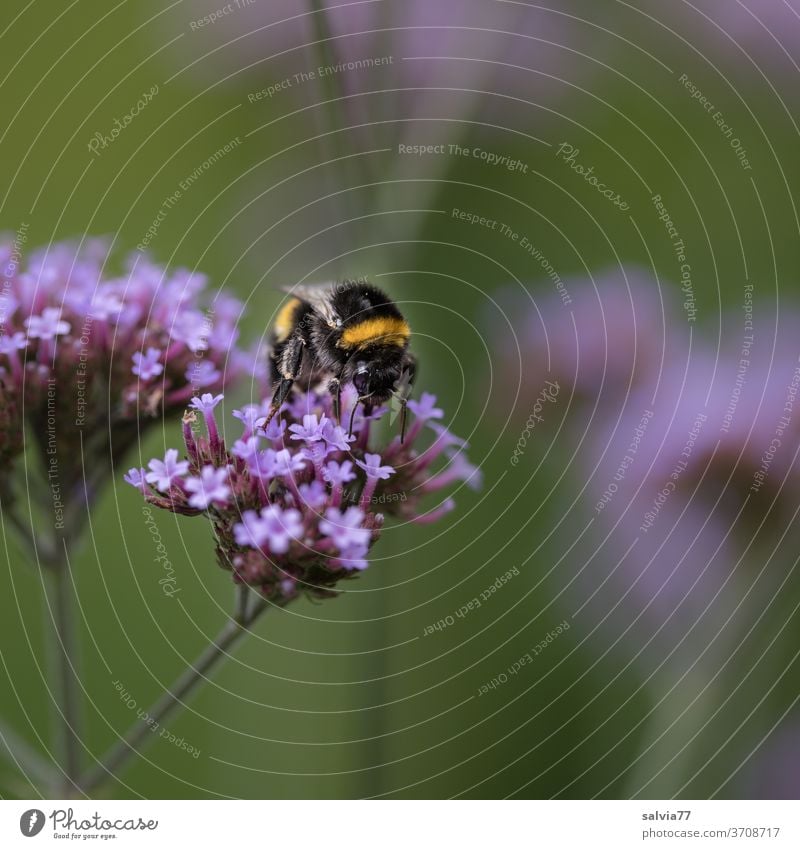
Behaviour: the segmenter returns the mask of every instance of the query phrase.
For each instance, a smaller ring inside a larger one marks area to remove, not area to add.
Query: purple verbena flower
[[[301,499],[301,503],[311,509],[317,511],[321,510],[329,500],[329,493],[324,483],[319,480],[315,479],[310,482],[301,484],[297,487]]]
[[[381,465],[381,456],[378,454],[372,454],[366,453],[364,456],[364,461],[356,460],[357,465],[365,471],[368,478],[373,478],[381,480],[389,478],[395,471],[393,467],[388,465]]]
[[[22,332],[18,331],[10,335],[0,335],[0,354],[10,355],[14,354],[18,351],[23,349],[27,346],[28,341]]]
[[[356,440],[356,436],[349,436],[345,431],[343,427],[336,425],[329,419],[327,419],[321,429],[322,437],[326,443],[332,450],[347,451],[350,443]]]
[[[163,372],[163,366],[159,361],[162,353],[158,348],[149,347],[144,355],[140,351],[133,352],[132,359],[134,364],[131,369],[132,373],[136,375],[143,381],[148,381],[159,375]]]
[[[357,546],[366,546],[371,532],[363,527],[365,514],[359,507],[350,507],[343,511],[336,508],[331,508],[326,511],[324,520],[319,523],[320,532],[324,535],[330,537],[338,549],[342,551],[351,549]]]
[[[274,442],[282,442],[287,428],[287,424],[285,420],[276,417],[271,420],[263,431],[266,438]]]
[[[0,379],[5,410],[0,417],[0,431],[6,418],[17,432],[22,431],[21,413],[35,429],[47,415],[58,422],[52,446],[59,459],[60,492],[72,500],[100,490],[101,477],[111,473],[111,458],[120,459],[165,412],[182,410],[199,389],[214,393],[245,372],[239,350],[219,341],[233,339],[229,304],[219,320],[205,308],[202,291],[207,281],[201,274],[157,266],[139,251],[131,256],[122,274],[116,275],[105,241],[87,240],[79,246],[63,242],[27,252],[23,261],[10,238],[1,237],[0,258],[4,268],[0,308]],[[16,437],[0,435],[0,475],[8,473],[9,447],[18,443]],[[201,380],[194,386],[186,376],[196,367]],[[218,323],[226,324],[221,338],[213,333]],[[89,468],[93,479],[85,486],[84,472]],[[48,448],[32,444],[34,451]]]
[[[131,468],[124,477],[124,481],[144,492],[146,494],[148,490],[146,476],[144,468]]]
[[[223,373],[211,362],[204,359],[200,361],[192,364],[187,370],[185,376],[187,382],[199,389],[218,384]]]
[[[308,443],[318,441],[323,439],[323,430],[328,421],[324,414],[319,422],[315,414],[308,414],[303,416],[303,423],[290,425],[289,430],[292,435],[290,438],[296,440],[302,439]]]
[[[244,461],[246,465],[253,466],[257,464],[260,452],[260,438],[255,436],[248,436],[247,438],[243,438],[236,441],[231,448],[231,453],[235,456]]]
[[[221,506],[227,504],[231,491],[228,481],[229,474],[227,468],[215,468],[211,466],[205,466],[200,471],[199,477],[191,477],[185,480],[186,490],[192,494],[188,501],[189,506],[199,509],[205,509],[213,505]]]
[[[283,408],[276,431],[253,430],[269,402],[233,412],[243,426],[243,434],[228,451],[218,438],[213,413],[221,398],[211,396],[195,399],[182,424],[187,460],[179,461],[177,451],[150,463],[151,472],[145,478],[132,473],[125,480],[140,489],[150,504],[185,515],[207,515],[214,525],[219,563],[233,573],[234,581],[255,586],[276,604],[285,604],[302,592],[320,598],[332,596],[339,581],[367,567],[368,552],[379,536],[385,513],[423,524],[438,520],[453,507],[451,498],[431,507],[423,506],[427,483],[434,482],[430,489],[441,490],[448,481],[472,480],[479,472],[457,453],[442,471],[432,473],[429,447],[419,445],[425,434],[401,444],[396,436],[382,454],[368,449],[369,421],[365,419],[357,441],[344,439],[340,427],[331,423],[333,400],[328,393],[302,393],[303,403],[312,405],[294,418],[292,411],[302,408],[295,397]],[[192,429],[198,410],[206,416],[205,435]],[[296,437],[280,448],[276,440],[288,429]],[[454,436],[447,441],[447,450],[463,444]],[[260,448],[266,437],[275,447]],[[425,409],[433,409],[433,398],[425,401]]]
[[[173,484],[174,480],[185,475],[189,467],[189,462],[185,460],[178,460],[178,451],[174,449],[167,449],[164,460],[153,459],[149,461],[148,466],[150,470],[145,477],[146,481],[162,492],[167,492]]]
[[[292,477],[306,466],[304,455],[292,453],[289,449],[283,449],[274,453],[274,470],[273,474],[278,477],[288,476]]]
[[[241,524],[234,525],[234,534],[237,544],[261,549],[265,548],[274,554],[282,554],[286,553],[292,540],[299,539],[303,531],[302,514],[296,509],[283,509],[277,505],[273,504],[263,508],[258,514],[254,510],[246,511],[243,515]]]
[[[432,419],[441,419],[444,415],[443,410],[435,406],[436,402],[436,397],[430,393],[423,392],[418,402],[413,399],[409,399],[407,403],[409,408],[419,420],[425,421]]]
[[[27,329],[29,338],[34,339],[50,340],[59,335],[64,335],[70,332],[71,324],[61,318],[61,309],[53,307],[44,308],[41,315],[29,317],[24,323]]]
[[[324,470],[324,476],[325,480],[334,486],[341,486],[356,479],[356,475],[353,468],[353,464],[350,460],[346,460],[339,462],[332,460],[327,463]]]
[[[224,396],[221,394],[215,396],[209,393],[206,393],[199,397],[192,397],[189,407],[198,411],[205,415],[212,412],[218,404],[222,401]]]

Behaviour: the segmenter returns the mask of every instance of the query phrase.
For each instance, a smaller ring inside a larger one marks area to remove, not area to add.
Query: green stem
[[[49,787],[55,787],[61,776],[48,761],[14,730],[0,719],[0,750],[5,749],[9,757],[22,771],[29,783],[33,786],[32,779],[36,779]]]
[[[58,694],[55,700],[58,717],[57,730],[60,770],[56,770],[39,755],[7,730],[3,730],[1,736],[12,757],[38,778],[47,782],[58,795],[67,798],[73,795],[80,769],[80,737],[78,681],[75,667],[76,645],[71,588],[72,583],[66,541],[63,537],[44,535],[35,531],[35,522],[32,514],[27,522],[21,518],[12,502],[7,506],[1,505],[3,518],[14,528],[21,542],[30,552],[25,561],[35,568],[37,563],[51,585],[48,602],[50,618],[47,641],[52,647],[52,664],[58,683]]]
[[[218,635],[197,658],[147,711],[150,721],[138,723],[106,753],[98,763],[81,781],[81,788],[88,793],[109,777],[115,776],[148,739],[153,738],[152,728],[161,724],[178,706],[182,706],[186,697],[202,683],[207,680],[207,675],[220,661],[228,656],[228,651],[240,640],[269,605],[267,601],[261,601],[247,611],[246,601],[250,590],[246,586],[241,588],[235,617],[228,620]]]
[[[72,580],[65,540],[61,539],[53,546],[39,546],[40,561],[50,574],[52,583],[53,597],[51,609],[55,640],[55,652],[58,670],[61,757],[62,777],[60,789],[62,798],[71,798],[74,794],[80,772],[80,736],[78,679],[75,667],[76,649],[75,626],[73,615]],[[62,549],[57,548],[60,541]]]
[[[326,136],[325,143],[332,157],[339,160],[335,166],[345,191],[341,196],[341,202],[348,212],[343,216],[351,219],[354,215],[354,205],[350,188],[358,183],[354,174],[354,163],[344,136],[344,130],[340,126],[340,117],[351,113],[351,104],[344,96],[338,74],[326,74],[320,82],[322,96],[325,100],[324,108],[327,119],[327,129],[330,135]],[[328,22],[328,10],[320,0],[310,0],[312,26],[317,50],[323,66],[336,66],[337,57],[331,32]]]

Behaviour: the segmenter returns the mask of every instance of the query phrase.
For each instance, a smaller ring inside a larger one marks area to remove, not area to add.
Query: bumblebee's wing
[[[337,284],[332,282],[320,284],[296,284],[291,286],[281,287],[283,291],[308,303],[325,321],[332,329],[341,325],[341,318],[337,314],[333,306],[333,296]]]

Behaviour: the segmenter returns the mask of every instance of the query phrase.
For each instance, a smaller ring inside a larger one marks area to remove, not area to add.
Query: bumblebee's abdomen
[[[411,333],[409,325],[403,318],[396,315],[373,315],[359,320],[353,321],[343,329],[337,345],[347,350],[361,349],[375,345],[384,346],[394,346],[404,348],[407,344]]]
[[[304,305],[300,298],[292,297],[279,310],[274,320],[272,329],[274,341],[279,344],[285,341],[294,329],[299,318],[303,310]]]

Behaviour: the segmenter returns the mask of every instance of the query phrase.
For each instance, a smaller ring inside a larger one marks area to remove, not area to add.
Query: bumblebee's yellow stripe
[[[296,309],[302,303],[298,298],[292,297],[287,302],[278,312],[275,319],[273,327],[276,341],[280,343],[284,341],[291,333],[294,328],[294,320]]]
[[[345,329],[339,343],[339,347],[352,348],[366,347],[371,344],[393,345],[404,346],[410,335],[410,328],[406,321],[400,318],[391,317],[373,317],[357,323]]]

